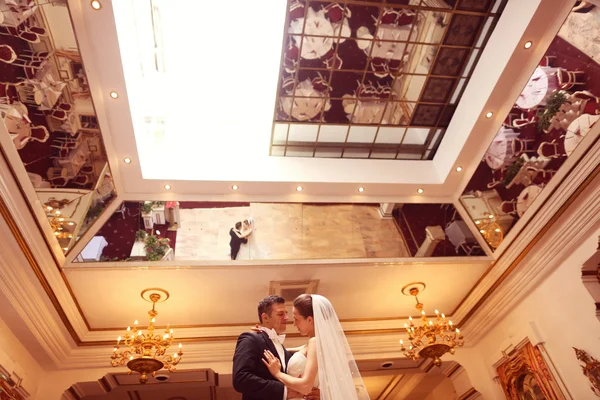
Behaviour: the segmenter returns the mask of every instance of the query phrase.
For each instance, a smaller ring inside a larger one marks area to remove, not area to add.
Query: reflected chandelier
[[[141,298],[152,303],[152,309],[148,312],[149,318],[149,324],[145,333],[137,327],[138,321],[134,321],[134,328],[128,327],[123,339],[119,336],[111,358],[111,366],[116,367],[126,364],[129,369],[129,375],[133,371],[140,373],[139,382],[145,384],[148,380],[148,374],[155,375],[157,371],[163,368],[171,372],[175,371],[183,353],[181,343],[177,352],[170,354],[166,354],[174,339],[173,330],[167,326],[162,336],[155,332],[156,328],[154,324],[158,313],[155,309],[156,303],[164,302],[169,298],[169,294],[166,290],[158,288],[149,288],[141,292]],[[122,340],[126,348],[120,352],[120,344]]]
[[[424,290],[426,286],[421,282],[415,282],[407,285],[402,288],[402,293],[408,296],[414,296],[416,301],[416,307],[420,312],[421,325],[416,327],[411,316],[409,322],[404,324],[407,331],[410,344],[408,350],[404,346],[403,340],[400,340],[401,350],[405,357],[415,360],[429,358],[433,359],[433,364],[440,367],[442,363],[440,357],[447,353],[455,354],[455,347],[462,347],[464,343],[463,337],[458,328],[454,328],[452,321],[447,320],[444,314],[435,309],[436,319],[428,319],[423,308],[423,304],[418,301],[418,294]]]

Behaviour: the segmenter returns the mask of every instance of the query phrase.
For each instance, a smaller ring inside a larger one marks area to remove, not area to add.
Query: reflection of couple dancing
[[[233,360],[233,385],[236,391],[241,392],[243,400],[321,399],[328,400],[370,400],[338,318],[330,302],[324,296],[303,294],[296,298],[293,305],[294,324],[302,335],[309,337],[307,345],[296,348],[285,349],[282,344],[288,318],[284,298],[275,295],[262,299],[258,306],[258,313],[262,328],[245,333],[239,336]]]
[[[242,222],[237,222],[234,228],[231,228],[229,233],[230,235],[230,245],[231,251],[230,253],[232,261],[236,259],[240,249],[242,243],[248,243],[248,236],[250,236],[253,230],[254,220],[252,217],[250,217]]]

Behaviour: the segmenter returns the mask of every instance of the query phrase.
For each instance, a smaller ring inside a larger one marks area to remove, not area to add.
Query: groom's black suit
[[[239,336],[236,347],[233,360],[233,386],[236,391],[242,393],[242,400],[283,400],[284,390],[284,385],[273,377],[266,366],[262,362],[264,355],[264,350],[270,350],[275,357],[279,358],[278,351],[266,332],[246,332]],[[291,354],[284,348],[286,367],[291,355]]]

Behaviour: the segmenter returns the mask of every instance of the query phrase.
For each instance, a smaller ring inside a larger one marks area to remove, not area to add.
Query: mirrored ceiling
[[[97,117],[94,108],[83,62],[72,27],[66,1],[40,2],[17,1],[14,5],[0,0],[1,17],[0,28],[0,93],[0,116],[10,137],[2,138],[2,149],[17,173],[28,176],[28,181],[20,181],[21,185],[34,188],[48,221],[42,221],[46,227],[49,222],[52,234],[49,240],[57,240],[64,252],[68,251],[89,228],[104,209],[116,196],[114,185]],[[39,207],[34,198],[30,198],[32,206]]]
[[[565,162],[572,155],[581,156],[598,136],[592,128],[600,118],[600,40],[597,35],[600,30],[600,7],[590,4],[584,7],[580,4],[574,7],[518,97],[488,149],[460,199],[463,205],[482,236],[493,250],[499,246],[506,235],[521,218],[540,207],[547,187]]]
[[[124,202],[89,242],[74,262],[123,261],[236,260],[289,260],[375,258],[446,257],[486,255],[483,250],[451,204],[408,204],[384,211],[376,204],[312,204],[290,203],[249,203],[165,202],[147,201],[143,202]]]
[[[332,2],[323,0],[294,0],[289,2],[284,39],[284,46],[271,144],[271,155],[276,156],[431,160],[434,155],[482,51],[505,5],[505,0],[409,0]]]

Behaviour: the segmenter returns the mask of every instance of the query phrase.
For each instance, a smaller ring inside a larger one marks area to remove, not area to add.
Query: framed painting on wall
[[[538,346],[533,346],[528,340],[524,345],[515,350],[507,359],[497,366],[498,377],[506,398],[512,400],[566,400],[557,382],[543,356]]]

